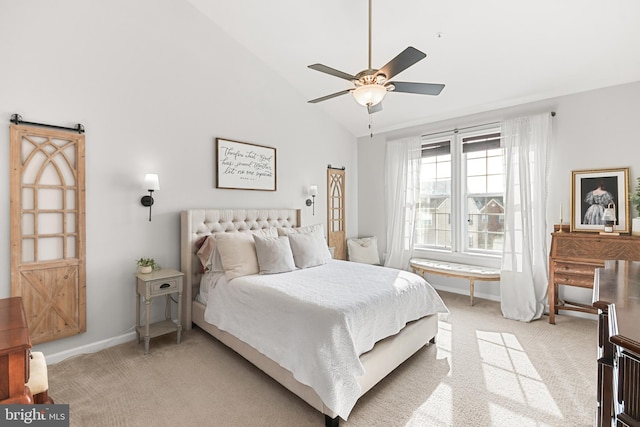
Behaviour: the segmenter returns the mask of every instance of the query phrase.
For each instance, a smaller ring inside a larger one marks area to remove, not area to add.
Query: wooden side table
[[[184,274],[180,271],[168,269],[160,269],[147,274],[140,273],[136,273],[137,282],[136,289],[136,316],[137,322],[136,331],[138,344],[144,337],[144,352],[146,355],[149,351],[149,344],[150,338],[177,331],[177,343],[180,344],[182,327],[181,322],[183,279]],[[165,320],[151,324],[150,319],[150,313],[152,299],[159,296],[165,296],[166,300]],[[177,316],[177,320],[173,321],[171,315],[171,295],[177,293],[178,297],[177,304],[178,309]],[[140,309],[141,297],[143,297],[145,302],[145,324],[141,326]]]

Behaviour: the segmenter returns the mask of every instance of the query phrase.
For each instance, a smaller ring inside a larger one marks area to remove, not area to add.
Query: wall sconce
[[[149,195],[141,197],[141,204],[146,207],[149,207],[149,221],[151,221],[151,207],[154,203],[153,192],[159,190],[159,179],[157,174],[146,174],[144,180],[145,181],[144,188],[149,191]]]
[[[313,206],[312,210],[312,214],[315,215],[315,196],[316,198],[318,192],[317,187],[316,185],[311,185],[308,190],[308,194],[311,198],[307,199],[306,202],[306,206]]]

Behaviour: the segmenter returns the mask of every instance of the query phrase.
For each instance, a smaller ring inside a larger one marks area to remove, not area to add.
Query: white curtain
[[[502,314],[508,318],[527,322],[542,317],[548,284],[548,264],[546,212],[548,148],[551,137],[551,118],[549,113],[503,121],[502,126],[502,143],[505,150],[505,238],[502,263],[500,288]]]
[[[416,204],[418,200],[419,192],[421,153],[421,137],[412,137],[399,140],[388,142],[386,147],[384,180],[385,184],[385,205],[387,250],[384,266],[400,269],[408,269],[413,243]]]

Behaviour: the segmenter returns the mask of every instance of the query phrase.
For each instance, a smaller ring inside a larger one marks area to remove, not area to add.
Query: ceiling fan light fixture
[[[383,86],[376,84],[369,84],[365,85],[359,86],[353,90],[352,94],[355,99],[360,105],[365,106],[371,106],[376,105],[381,102],[387,93],[387,89]]]
[[[382,102],[387,92],[395,91],[395,92],[426,95],[439,95],[444,88],[443,84],[405,82],[393,81],[394,77],[408,68],[425,58],[426,54],[413,47],[409,46],[390,61],[379,69],[372,68],[371,61],[371,32],[371,6],[372,0],[368,0],[369,6],[368,39],[368,68],[354,75],[346,73],[319,63],[307,66],[308,68],[334,76],[351,82],[355,87],[308,101],[310,104],[328,100],[345,94],[351,93],[358,104],[367,108],[369,115],[382,110]]]

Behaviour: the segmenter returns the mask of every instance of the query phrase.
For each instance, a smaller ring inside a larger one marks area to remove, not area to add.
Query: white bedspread
[[[361,393],[356,378],[365,373],[358,356],[371,349],[377,341],[397,333],[409,322],[431,314],[449,312],[436,292],[422,277],[406,271],[342,261],[332,260],[326,265],[273,275],[253,275],[236,278],[227,283],[222,275],[212,276],[219,280],[209,285],[205,320],[228,332],[247,343],[291,372],[298,381],[311,387],[316,391],[326,406],[346,420]]]

